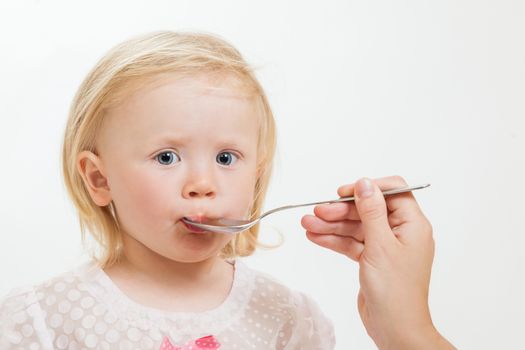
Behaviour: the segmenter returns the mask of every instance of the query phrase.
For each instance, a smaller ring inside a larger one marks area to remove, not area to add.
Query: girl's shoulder
[[[74,285],[79,286],[81,283],[79,276],[79,272],[84,269],[87,263],[85,263],[67,271],[57,274],[52,277],[42,281],[13,288],[6,294],[0,297],[0,308],[3,316],[6,312],[15,313],[30,308],[34,305],[43,302],[51,303],[55,295],[66,290],[68,285]]]
[[[68,271],[62,272],[46,280],[13,288],[6,294],[0,297],[0,349],[7,345],[11,346],[14,344],[21,345],[30,342],[35,342],[39,344],[46,345],[52,348],[51,341],[47,336],[45,320],[47,315],[47,307],[75,297],[74,291],[83,286],[79,276],[79,272],[85,269],[88,263],[84,263]]]

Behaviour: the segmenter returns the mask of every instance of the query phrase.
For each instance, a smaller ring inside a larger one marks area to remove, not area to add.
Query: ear
[[[90,195],[95,204],[102,207],[110,204],[111,200],[111,194],[104,168],[101,159],[93,153],[89,151],[81,151],[77,157],[77,168]]]

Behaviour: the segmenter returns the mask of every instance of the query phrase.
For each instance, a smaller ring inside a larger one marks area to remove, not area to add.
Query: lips
[[[200,223],[208,219],[208,218],[204,217],[206,216],[200,215],[189,215],[184,217],[192,221]]]
[[[181,220],[182,224],[190,231],[196,233],[200,233],[209,232],[207,231],[196,227]]]
[[[198,233],[211,232],[194,226],[188,223],[181,219],[182,224],[190,231],[196,233]],[[206,221],[207,218],[201,215],[195,216],[189,215],[184,217],[192,221],[200,223],[204,221]]]

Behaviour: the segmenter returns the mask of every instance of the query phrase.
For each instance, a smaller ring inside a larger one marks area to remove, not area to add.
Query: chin
[[[226,237],[223,235],[211,232],[204,232],[198,233],[187,230],[184,225],[181,224],[177,229],[175,234],[169,243],[169,247],[163,247],[163,256],[171,260],[183,263],[196,263],[211,259],[217,256],[224,247],[228,244],[232,237]]]
[[[202,262],[210,260],[217,256],[217,254],[212,254],[211,256],[208,254],[203,254],[201,255],[197,253],[193,254],[183,254],[176,256],[167,256],[167,258],[175,262],[189,264],[203,263]]]
[[[177,241],[173,247],[173,254],[171,254],[170,259],[172,256],[174,261],[175,260],[186,263],[193,263],[200,262],[214,258],[220,253],[225,244],[219,244],[217,240],[204,239],[201,237],[185,237]],[[189,234],[192,235],[199,235],[197,234]]]

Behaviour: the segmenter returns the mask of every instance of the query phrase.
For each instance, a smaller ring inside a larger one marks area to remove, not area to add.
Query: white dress
[[[125,295],[95,262],[87,262],[70,271],[35,286],[15,289],[0,301],[0,349],[152,349],[156,350],[241,349],[333,349],[335,345],[333,325],[320,310],[316,303],[305,294],[292,290],[268,275],[250,268],[239,260],[234,260],[234,281],[229,295],[221,305],[214,309],[202,313],[169,312],[141,305]]]

